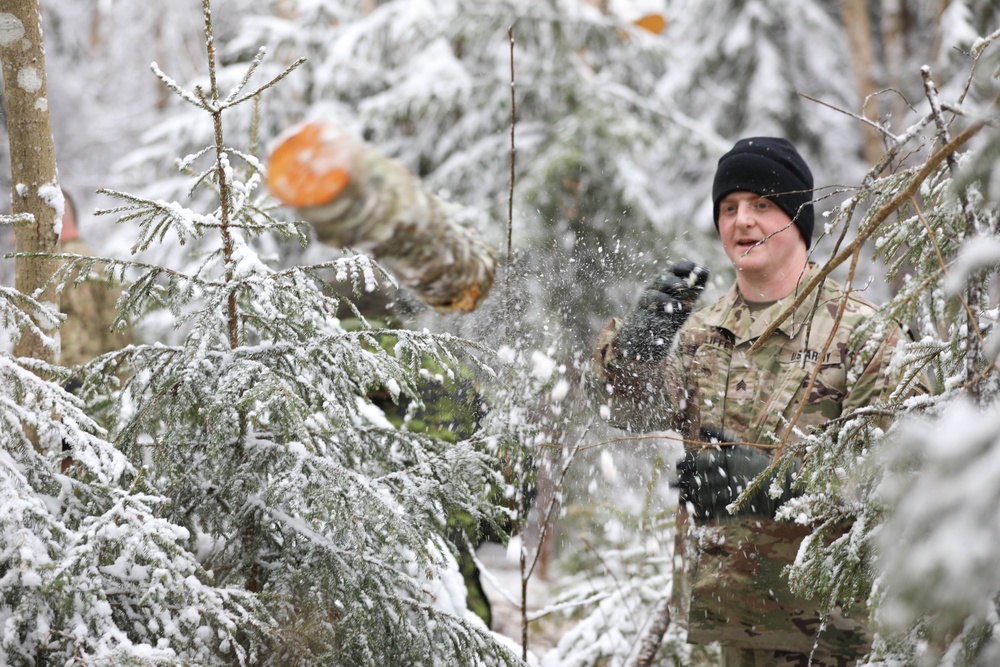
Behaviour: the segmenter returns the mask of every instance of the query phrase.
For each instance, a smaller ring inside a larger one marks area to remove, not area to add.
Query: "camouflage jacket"
[[[615,425],[634,431],[675,429],[688,441],[697,440],[702,427],[724,428],[748,443],[774,444],[780,441],[802,403],[806,404],[793,427],[804,432],[852,410],[878,401],[893,385],[888,373],[900,333],[898,327],[880,331],[860,341],[854,339],[857,328],[875,314],[875,307],[851,293],[838,327],[835,316],[846,291],[828,278],[821,289],[818,302],[812,293],[758,350],[748,351],[768,326],[798,295],[793,294],[754,314],[735,286],[714,304],[693,314],[679,333],[674,352],[657,365],[621,359],[615,338],[622,321],[614,320],[601,332],[596,349],[596,374],[603,384],[606,414]],[[678,567],[674,577],[675,598],[681,606],[674,618],[688,618],[688,640],[697,644],[715,641],[740,648],[810,652],[814,646],[842,655],[864,653],[870,641],[865,626],[866,610],[853,610],[853,617],[827,618],[823,634],[816,603],[793,596],[781,571],[792,562],[809,528],[752,516],[695,527],[682,506],[678,511]],[[811,265],[801,284],[806,284],[818,269]],[[817,381],[809,388],[809,378],[819,365]]]
[[[67,316],[60,328],[60,364],[66,367],[74,367],[88,362],[101,354],[123,348],[131,342],[131,331],[121,332],[112,330],[111,326],[117,314],[116,302],[121,292],[120,288],[110,286],[102,276],[94,275],[74,286],[77,275],[75,271],[67,277],[65,288],[60,297],[60,310]],[[90,256],[93,252],[79,239],[62,242],[62,252]],[[95,266],[95,270],[99,275],[99,269]]]

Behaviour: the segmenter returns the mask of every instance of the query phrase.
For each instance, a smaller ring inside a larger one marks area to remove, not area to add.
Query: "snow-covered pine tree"
[[[680,184],[694,178],[712,135],[672,104],[662,106],[654,90],[666,67],[683,60],[663,37],[604,13],[591,4],[570,1],[480,3],[468,2],[383,2],[368,7],[328,0],[286,3],[278,16],[249,17],[241,38],[229,46],[233,54],[250,54],[255,43],[266,43],[279,62],[308,57],[280,105],[264,102],[274,127],[261,126],[265,135],[305,116],[341,122],[402,161],[434,188],[482,213],[481,225],[502,249],[509,212],[511,140],[516,146],[512,241],[515,253],[479,315],[449,325],[492,346],[507,343],[509,368],[498,385],[484,388],[509,472],[507,487],[526,559],[525,577],[544,568],[534,566],[540,534],[554,544],[552,516],[541,516],[565,499],[564,465],[586,431],[580,423],[579,375],[597,324],[633,297],[634,285],[654,273],[656,264],[673,259],[665,249],[679,218],[681,234],[688,234],[693,189]],[[712,253],[692,233],[686,253]],[[516,107],[516,137],[511,137],[512,78]],[[539,374],[548,364],[562,372]]]
[[[31,65],[45,65],[39,56],[18,64],[10,52],[16,50],[21,57],[44,52],[37,3],[13,5],[4,16],[5,82],[21,96],[16,104],[6,104],[8,127],[12,128],[12,196],[28,200],[27,212],[1,218],[33,236],[36,242],[18,244],[22,251],[13,258],[20,276],[23,263],[32,263],[38,282],[17,280],[19,289],[32,291],[31,296],[5,286],[0,287],[0,319],[4,339],[26,356],[14,359],[6,348],[0,351],[0,477],[0,662],[9,665],[87,663],[110,664],[176,664],[179,653],[199,662],[242,655],[233,645],[235,633],[259,637],[254,598],[244,592],[218,589],[186,547],[188,532],[156,514],[165,499],[148,485],[142,473],[106,441],[104,431],[82,409],[82,402],[62,389],[71,373],[41,359],[53,359],[60,348],[56,330],[60,315],[51,302],[60,287],[58,275],[49,275],[60,262],[48,250],[59,240],[52,220],[60,221],[64,202],[57,183],[43,73],[31,70]],[[37,97],[25,104],[24,95]],[[26,339],[37,345],[19,345]],[[13,208],[24,209],[20,199]]]
[[[106,431],[88,415],[81,400],[62,389],[72,371],[28,358],[16,358],[0,350],[0,619],[0,663],[12,665],[69,663],[175,665],[178,660],[203,664],[244,664],[247,656],[240,642],[263,641],[269,628],[258,601],[244,590],[218,587],[190,549],[190,531],[162,516],[168,499],[151,485],[144,469],[134,465],[109,443]],[[58,313],[9,287],[0,287],[0,319],[5,334],[15,339],[27,331],[47,341],[35,317],[58,322]],[[50,286],[58,288],[58,273]]]
[[[1000,563],[995,551],[998,425],[995,417],[1000,381],[996,368],[996,291],[1000,213],[992,166],[1000,141],[995,122],[997,44],[1000,32],[961,45],[968,54],[966,83],[957,99],[940,95],[929,67],[913,76],[924,79],[925,99],[909,126],[895,134],[884,131],[888,150],[883,160],[836,211],[832,227],[838,232],[856,217],[858,237],[833,259],[850,263],[863,242],[872,244],[889,280],[897,277],[902,288],[881,310],[866,333],[877,333],[902,322],[913,336],[896,357],[901,381],[889,401],[843,416],[784,457],[805,456],[801,480],[806,493],[782,509],[787,518],[819,527],[790,573],[793,585],[831,605],[867,599],[879,632],[868,664],[984,665],[1000,656],[1000,591],[996,584]],[[922,383],[926,390],[908,398],[910,389]],[[838,526],[852,526],[841,536]]]
[[[59,377],[61,370],[14,359],[5,352],[0,353],[0,462],[0,615],[4,620],[0,634],[0,662],[11,665],[72,663],[174,665],[179,661],[203,664],[246,664],[247,655],[240,643],[263,643],[269,629],[258,601],[244,590],[214,586],[213,579],[189,548],[191,533],[162,515],[168,500],[149,484],[145,472],[134,466],[109,443],[104,432],[82,410],[80,401],[63,391],[57,383],[38,378],[38,370]],[[32,327],[18,313],[25,297],[4,291],[0,301],[6,325],[10,315],[21,328]],[[60,473],[63,442],[72,449],[73,463],[65,473]],[[42,455],[32,446],[34,437],[53,455]]]
[[[372,290],[381,270],[364,256],[347,256],[321,265],[276,267],[257,251],[262,234],[306,241],[300,225],[277,220],[260,189],[263,169],[252,146],[241,150],[227,141],[222,122],[231,108],[267,93],[283,72],[253,90],[247,86],[264,58],[261,52],[232,89],[221,92],[217,77],[210,4],[204,1],[209,66],[207,83],[191,91],[158,70],[162,83],[196,109],[214,142],[178,161],[195,202],[216,201],[205,212],[171,201],[106,190],[120,205],[97,213],[116,216],[122,230],[137,226],[135,252],[146,252],[155,244],[176,242],[199,251],[178,269],[133,260],[108,262],[109,271],[132,278],[122,302],[124,312],[139,318],[160,309],[178,328],[178,343],[136,345],[107,356],[102,363],[126,364],[130,375],[114,403],[117,414],[114,443],[166,499],[156,515],[185,531],[184,542],[219,586],[250,596],[263,612],[265,634],[242,634],[243,645],[206,635],[203,641],[239,654],[250,664],[353,664],[394,663],[440,665],[517,664],[517,658],[494,640],[483,625],[465,610],[458,576],[443,538],[448,515],[459,511],[478,518],[489,512],[488,488],[493,479],[486,437],[452,443],[392,427],[367,395],[376,389],[419,407],[418,379],[429,364],[448,369],[462,344],[451,336],[393,330],[397,345],[386,352],[369,326],[348,333],[335,315],[343,300],[329,292],[328,277]],[[108,393],[105,381],[89,373],[80,394],[89,401]],[[209,665],[224,659],[183,655],[185,660]]]

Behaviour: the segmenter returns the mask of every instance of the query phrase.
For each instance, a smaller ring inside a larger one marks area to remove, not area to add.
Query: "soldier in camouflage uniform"
[[[410,400],[402,396],[393,397],[385,387],[368,391],[368,397],[395,427],[413,433],[422,433],[452,444],[474,437],[486,412],[486,407],[472,372],[462,364],[453,365],[450,373],[431,360],[426,360],[427,367],[436,370],[417,382],[422,405],[416,410],[411,409]],[[454,512],[447,516],[447,535],[466,587],[466,602],[469,609],[483,620],[488,627],[492,627],[492,609],[481,580],[480,572],[471,547],[480,544],[489,528],[485,521],[482,525],[466,512]],[[390,353],[398,340],[387,328],[378,338],[383,349]],[[368,324],[378,329],[397,325],[391,320],[383,322],[368,320]],[[350,330],[360,327],[360,323],[353,320],[344,320],[341,325]]]
[[[634,431],[675,429],[685,437],[687,454],[678,466],[681,490],[677,527],[679,564],[674,581],[675,619],[686,619],[690,643],[721,643],[724,665],[729,667],[853,665],[870,648],[866,609],[851,609],[822,619],[815,602],[792,595],[782,569],[791,563],[810,528],[774,520],[776,508],[790,496],[791,473],[783,481],[786,495],[772,499],[764,483],[731,515],[727,507],[749,483],[770,466],[773,452],[791,427],[803,432],[877,400],[891,388],[889,369],[900,331],[888,330],[877,340],[852,341],[852,335],[876,308],[827,279],[817,300],[813,294],[756,350],[749,349],[819,269],[807,260],[814,219],[811,201],[812,174],[793,146],[783,139],[760,137],[740,140],[720,161],[713,188],[715,220],[726,252],[737,271],[736,284],[714,304],[689,316],[709,271],[684,261],[646,288],[635,311],[624,320],[613,320],[600,335],[596,348],[596,369],[612,423]],[[835,316],[844,298],[847,306],[839,322]],[[808,383],[817,366],[820,370],[815,384]]]
[[[480,240],[473,227],[472,212],[430,193],[399,161],[387,158],[372,146],[356,139],[334,123],[313,120],[290,130],[280,141],[268,160],[267,184],[273,194],[311,224],[320,243],[368,253],[424,302],[443,313],[473,311],[491,290],[495,272],[494,251]],[[471,373],[459,365],[457,378],[440,382],[425,378],[420,387],[423,407],[413,413],[405,400],[392,399],[388,392],[375,391],[368,395],[394,425],[450,442],[473,437],[484,407]],[[469,607],[489,625],[492,620],[490,606],[479,580],[479,572],[467,544],[478,542],[480,525],[468,514],[458,513],[448,517],[449,534],[467,586]],[[376,304],[370,297],[367,304],[356,303],[368,316],[386,316],[386,303]],[[396,343],[391,335],[382,335],[382,343],[388,350]]]

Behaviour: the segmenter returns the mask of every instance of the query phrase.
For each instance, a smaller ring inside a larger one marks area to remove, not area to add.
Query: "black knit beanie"
[[[791,143],[785,139],[772,137],[752,137],[739,140],[732,149],[720,158],[713,185],[713,209],[715,224],[718,229],[720,201],[728,194],[738,191],[746,191],[766,197],[772,201],[792,219],[805,241],[807,250],[810,246],[814,225],[814,212],[812,202],[813,178],[810,169]]]

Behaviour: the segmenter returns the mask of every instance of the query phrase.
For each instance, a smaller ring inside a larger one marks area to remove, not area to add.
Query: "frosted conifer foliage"
[[[793,586],[832,605],[867,600],[878,632],[868,664],[992,665],[1000,654],[997,574],[1000,570],[996,546],[997,404],[1000,394],[1000,376],[997,372],[996,287],[1000,242],[1000,210],[989,189],[991,163],[1000,142],[995,125],[995,68],[998,33],[974,41],[966,64],[971,69],[959,98],[948,100],[939,94],[930,68],[921,70],[927,103],[898,135],[884,128],[888,152],[836,211],[826,231],[836,237],[863,208],[856,228],[858,237],[834,257],[855,267],[859,245],[870,238],[889,278],[898,278],[901,288],[862,332],[877,341],[900,322],[910,333],[893,358],[894,385],[885,400],[833,419],[824,433],[813,434],[781,459],[786,466],[795,455],[804,457],[800,482],[805,494],[782,507],[782,517],[818,527],[804,543],[790,575]]]
[[[82,402],[62,389],[68,370],[25,359],[14,359],[5,351],[0,356],[0,582],[0,663],[9,664],[66,663],[75,659],[94,664],[176,664],[181,657],[204,664],[245,662],[246,653],[237,642],[236,633],[261,640],[264,622],[255,599],[244,591],[220,588],[188,548],[190,532],[160,515],[168,500],[148,483],[147,476],[109,443],[106,432],[84,412]],[[6,288],[0,292],[0,310],[6,324],[28,329],[36,325],[23,313],[44,311],[45,306]]]
[[[137,261],[109,261],[109,271],[132,279],[121,301],[124,313],[168,312],[180,335],[177,343],[137,345],[108,356],[110,361],[128,367],[129,375],[116,401],[115,443],[166,497],[158,514],[179,528],[181,538],[219,585],[249,594],[263,607],[268,636],[246,634],[243,650],[249,663],[481,665],[518,662],[452,594],[453,585],[433,584],[455,569],[444,540],[448,517],[460,512],[477,519],[489,513],[487,490],[492,478],[486,438],[479,436],[455,444],[393,426],[368,396],[377,391],[415,408],[422,404],[417,380],[427,368],[446,369],[456,365],[463,342],[449,335],[373,329],[354,308],[359,325],[347,331],[337,317],[338,308],[354,306],[329,291],[328,280],[344,280],[360,292],[392,279],[365,256],[348,256],[317,265],[282,267],[259,251],[262,234],[307,243],[300,223],[278,221],[261,188],[263,168],[252,147],[244,149],[226,143],[221,120],[229,108],[268,92],[290,69],[253,90],[247,87],[265,53],[260,52],[234,89],[222,95],[216,84],[210,10],[205,0],[210,82],[206,88],[185,89],[153,67],[165,85],[198,111],[214,131],[215,143],[178,161],[196,204],[213,198],[217,205],[205,212],[176,202],[104,190],[121,205],[97,212],[139,229],[133,252],[144,252],[159,243],[180,243],[198,250],[180,270]],[[83,395],[94,399],[105,385],[94,376],[86,380]],[[397,341],[388,351],[381,343],[387,333]]]

